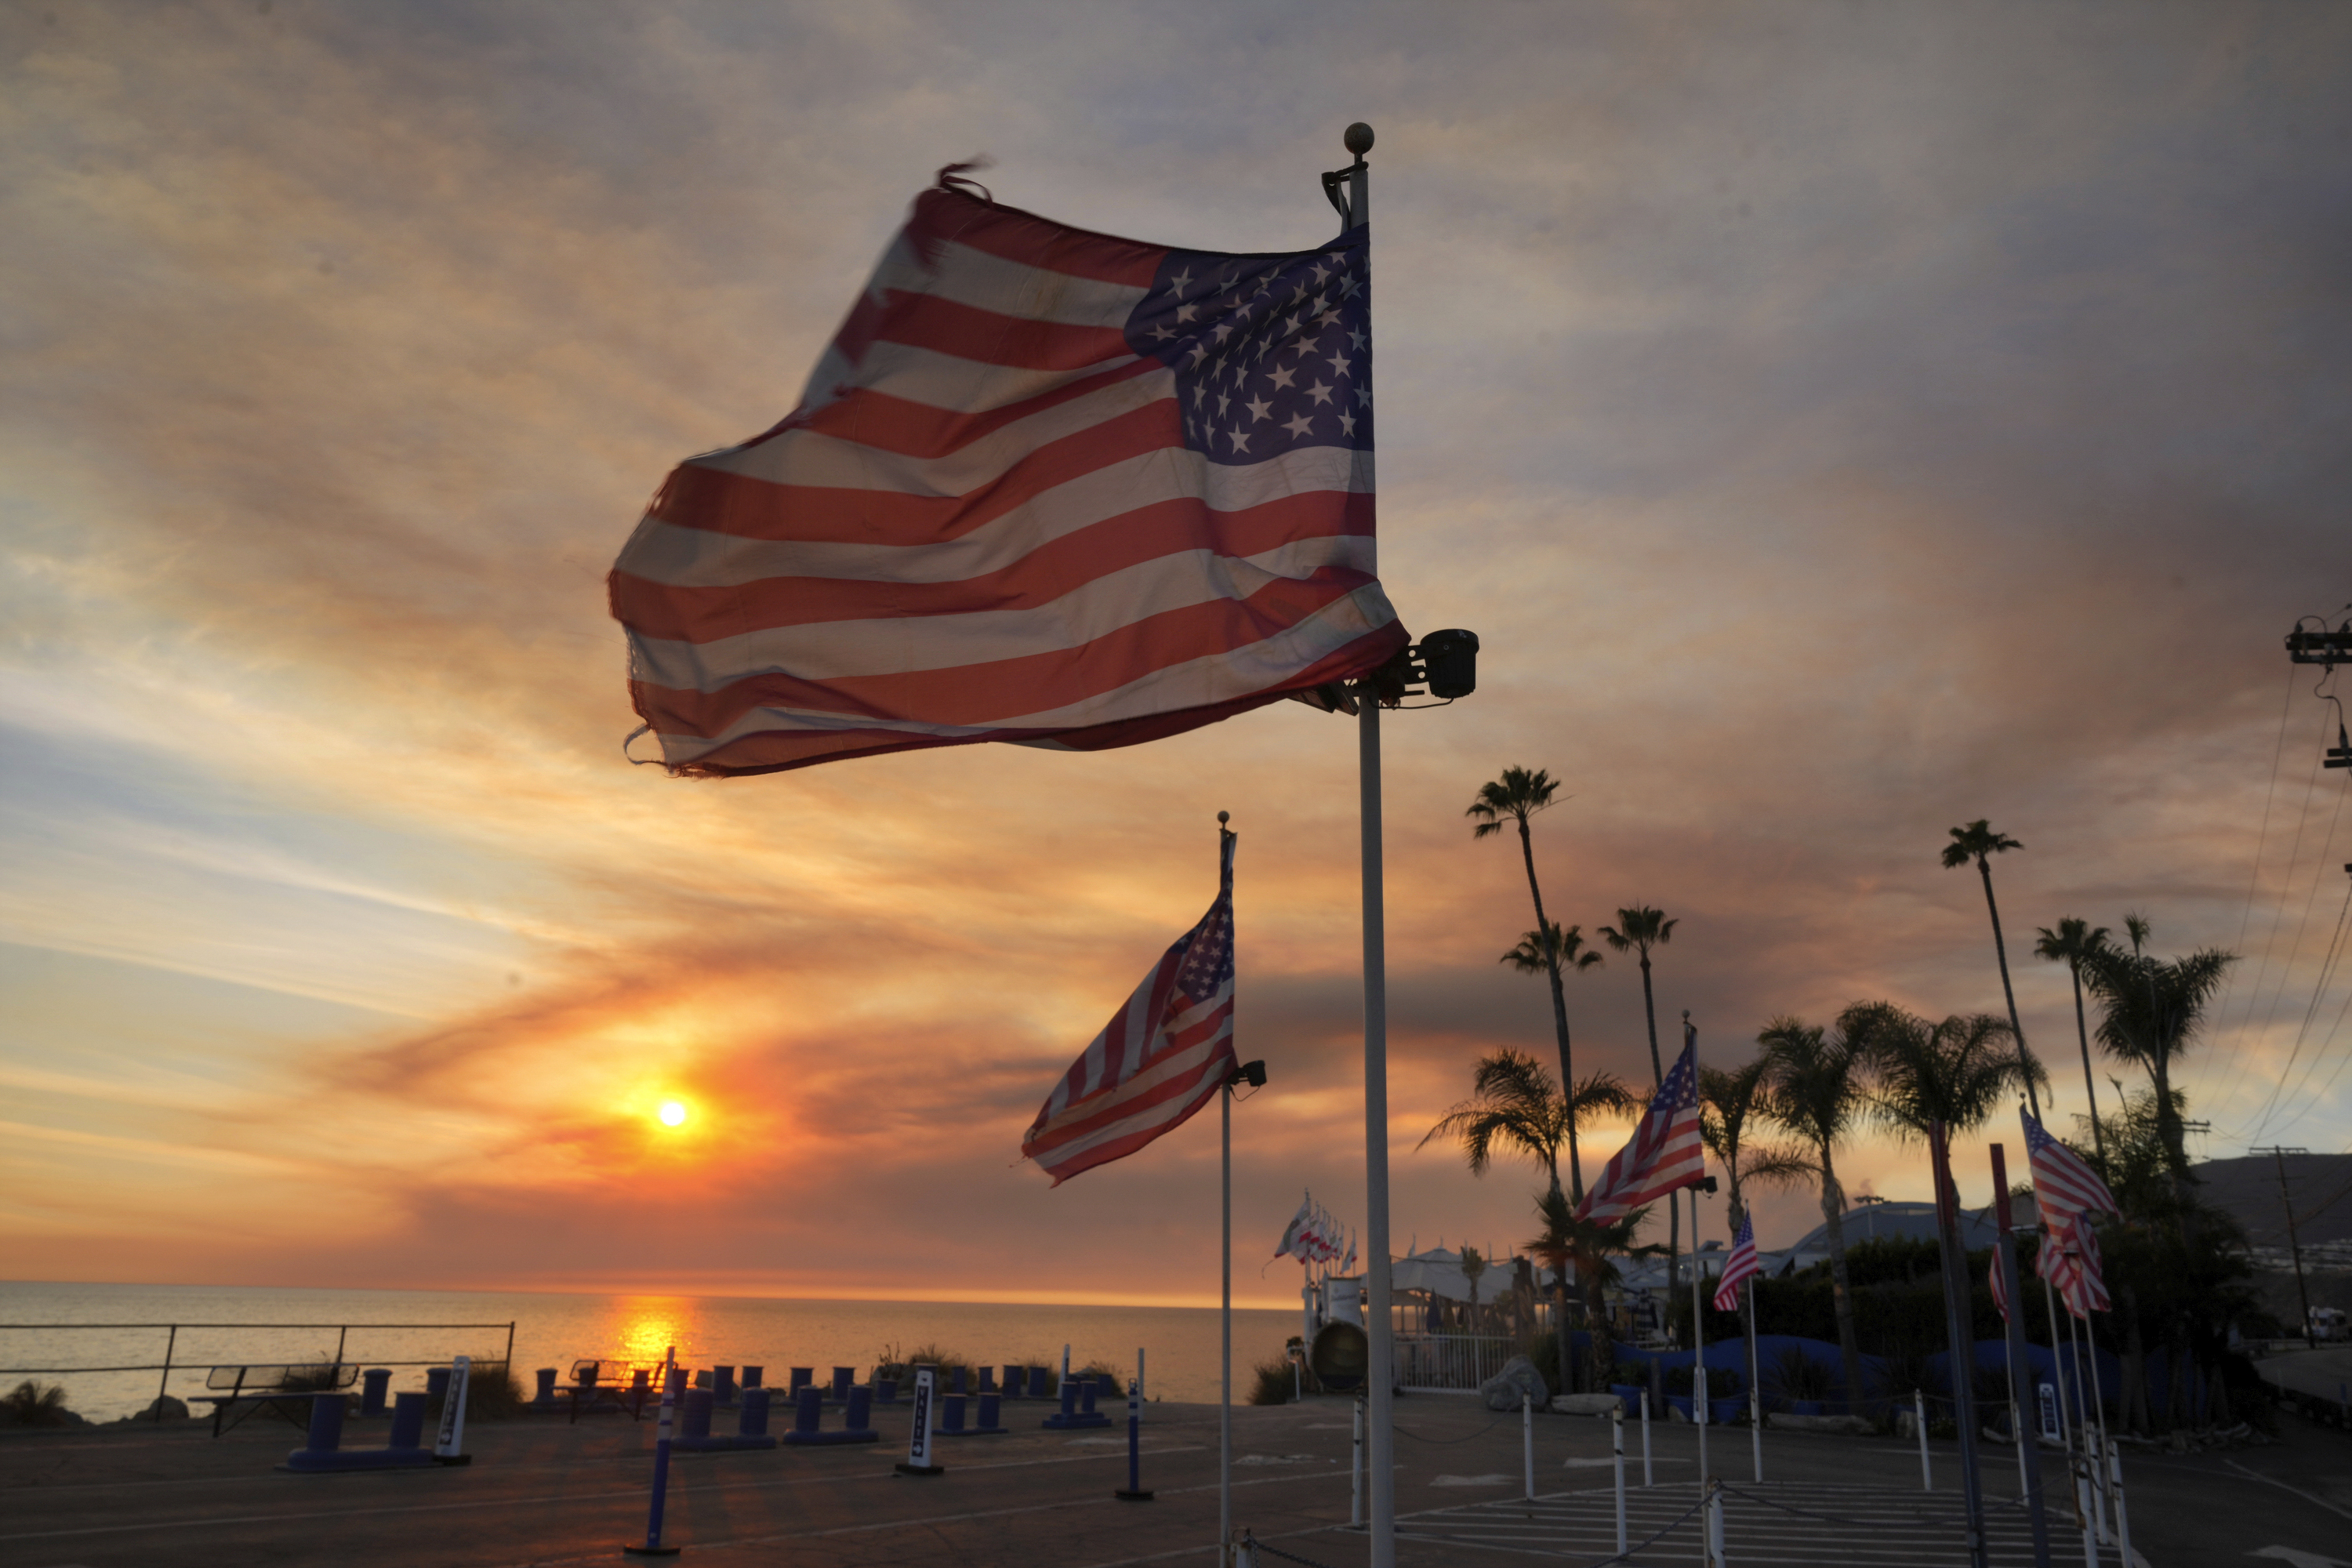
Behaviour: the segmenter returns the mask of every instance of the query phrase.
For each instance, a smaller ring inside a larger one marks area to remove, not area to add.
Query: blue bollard
[[[813,1436],[820,1431],[823,1404],[821,1391],[809,1384],[798,1387],[795,1406],[794,1434],[804,1436]]]
[[[1061,1430],[1109,1426],[1109,1417],[1094,1410],[1095,1384],[1093,1379],[1074,1376],[1063,1383],[1060,1392],[1060,1404],[1057,1413],[1045,1418],[1041,1425],[1049,1429]]]
[[[713,1400],[709,1389],[695,1388],[686,1391],[682,1404],[679,1437],[688,1439],[708,1437],[710,1434]]]
[[[813,1367],[791,1367],[789,1371],[789,1384],[787,1395],[788,1399],[797,1399],[800,1390],[811,1384],[813,1378]]]
[[[1000,1435],[1006,1430],[1001,1423],[1001,1395],[996,1393],[986,1393],[980,1397],[978,1426],[970,1429],[976,1435]]]
[[[394,1450],[417,1449],[421,1447],[424,1426],[429,1397],[426,1393],[403,1392],[394,1396],[392,1421],[387,1446]]]
[[[555,1387],[558,1373],[556,1368],[535,1369],[536,1392],[530,1403],[533,1408],[551,1408],[555,1401]]]
[[[427,1369],[425,1394],[428,1405],[438,1408],[446,1397],[447,1386],[451,1374],[451,1367],[445,1365]]]
[[[332,1453],[339,1449],[346,1410],[344,1395],[339,1394],[314,1394],[306,1442],[306,1450],[319,1454]]]
[[[768,1389],[755,1385],[743,1390],[740,1415],[739,1420],[739,1434],[745,1437],[768,1436],[770,1412],[770,1397]]]
[[[714,1405],[730,1406],[736,1403],[735,1368],[731,1365],[717,1365],[712,1369],[711,1384]]]
[[[1080,1386],[1082,1399],[1081,1415],[1090,1416],[1097,1414],[1096,1407],[1097,1384],[1094,1380],[1081,1380]]]
[[[832,1384],[828,1400],[832,1403],[845,1403],[854,1384],[854,1368],[835,1365],[832,1369]]]
[[[853,1387],[847,1398],[843,1429],[821,1430],[824,1390],[813,1385],[801,1390],[793,1431],[782,1436],[782,1443],[793,1446],[822,1446],[876,1442],[879,1436],[870,1426],[871,1391],[863,1387]]]
[[[742,1368],[740,1383],[743,1391],[764,1386],[763,1375],[764,1366],[746,1363]]]
[[[379,1368],[366,1370],[362,1375],[362,1405],[361,1413],[363,1417],[382,1416],[387,1414],[388,1386],[392,1373],[390,1369]]]
[[[850,1433],[871,1432],[871,1392],[865,1387],[855,1387],[849,1394],[845,1418],[845,1429]]]
[[[995,1370],[993,1366],[983,1366],[979,1369],[979,1382],[978,1392],[982,1394],[998,1392],[995,1382]]]
[[[1043,1366],[1034,1366],[1027,1369],[1028,1379],[1027,1398],[1043,1399],[1048,1396],[1049,1368]]]
[[[898,1383],[897,1379],[877,1377],[874,1398],[877,1404],[894,1405],[898,1402]]]
[[[711,1388],[711,1373],[709,1369],[694,1372],[692,1378],[692,1387],[707,1391]]]
[[[943,1410],[941,1426],[934,1429],[935,1434],[940,1436],[961,1436],[965,1434],[966,1406],[966,1395],[957,1393],[946,1395],[942,1401]]]
[[[949,1370],[949,1380],[948,1394],[961,1395],[967,1392],[967,1369],[961,1366],[954,1366]]]
[[[1115,1489],[1115,1497],[1121,1500],[1135,1501],[1152,1500],[1153,1493],[1140,1488],[1139,1454],[1140,1384],[1130,1380],[1128,1395],[1128,1425],[1129,1483],[1126,1489]]]

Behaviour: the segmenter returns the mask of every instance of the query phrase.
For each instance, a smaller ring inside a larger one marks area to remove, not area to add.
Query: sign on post
[[[2043,1439],[2053,1442],[2064,1442],[2064,1434],[2062,1425],[2056,1393],[2053,1384],[2045,1382],[2038,1384],[2038,1397],[2040,1434]]]
[[[927,1365],[915,1369],[910,1436],[908,1458],[894,1467],[901,1474],[926,1476],[943,1474],[944,1467],[936,1463],[933,1449],[932,1416],[936,1390],[936,1369]]]
[[[470,1357],[460,1355],[453,1359],[451,1373],[446,1388],[435,1451],[436,1459],[444,1464],[461,1464],[468,1462],[468,1457],[461,1453],[464,1423],[470,1369]]]

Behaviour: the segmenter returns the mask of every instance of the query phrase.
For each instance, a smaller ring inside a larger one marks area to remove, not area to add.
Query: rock
[[[1507,1411],[1519,1408],[1523,1395],[1542,1408],[1550,1397],[1549,1386],[1542,1374],[1528,1356],[1518,1355],[1511,1358],[1497,1373],[1482,1384],[1479,1390],[1482,1402],[1486,1408],[1495,1411]]]
[[[1850,1415],[1800,1415],[1775,1412],[1770,1417],[1770,1425],[1776,1429],[1869,1436],[1877,1429],[1866,1417]]]
[[[1549,1407],[1553,1413],[1605,1417],[1622,1407],[1622,1399],[1614,1394],[1601,1393],[1559,1394],[1551,1400]]]
[[[185,1403],[174,1397],[163,1394],[132,1419],[154,1424],[159,1418],[164,1422],[188,1419],[191,1412]]]

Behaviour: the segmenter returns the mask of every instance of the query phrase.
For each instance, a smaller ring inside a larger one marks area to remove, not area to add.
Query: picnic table
[[[309,1398],[315,1394],[346,1392],[355,1384],[360,1369],[356,1363],[316,1363],[214,1366],[207,1375],[205,1394],[194,1396],[194,1402],[213,1405],[215,1438],[260,1409],[268,1409],[300,1430],[308,1431]],[[252,1405],[225,1424],[223,1420],[240,1405]],[[285,1406],[295,1400],[302,1401],[299,1415]]]
[[[570,1384],[561,1391],[570,1398],[570,1422],[576,1423],[583,1402],[595,1410],[600,1400],[609,1399],[614,1408],[627,1407],[633,1421],[641,1419],[646,1400],[652,1392],[649,1380],[659,1371],[659,1363],[614,1360],[590,1359],[576,1361],[572,1367]]]

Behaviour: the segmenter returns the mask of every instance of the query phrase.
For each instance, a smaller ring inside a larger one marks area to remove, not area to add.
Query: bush
[[[1612,1368],[1611,1382],[1615,1384],[1647,1388],[1650,1382],[1650,1363],[1627,1361],[1618,1363]]]
[[[1830,1397],[1834,1382],[1831,1367],[1807,1355],[1801,1346],[1788,1346],[1774,1359],[1769,1374],[1771,1389],[1779,1397],[1788,1400],[1821,1401]]]
[[[1742,1385],[1738,1373],[1727,1368],[1711,1367],[1706,1369],[1707,1398],[1724,1398],[1739,1393]],[[1691,1395],[1695,1382],[1694,1368],[1686,1364],[1665,1369],[1664,1373],[1665,1392],[1670,1394]]]
[[[81,1419],[66,1406],[66,1392],[61,1384],[42,1384],[27,1378],[0,1399],[0,1421],[17,1426],[42,1427],[60,1427],[82,1424]]]
[[[475,1363],[469,1370],[467,1406],[468,1419],[503,1420],[520,1416],[529,1407],[529,1396],[518,1380],[502,1363]]]
[[[967,1383],[976,1384],[976,1374],[971,1371],[977,1364],[960,1352],[945,1350],[931,1342],[909,1351],[887,1343],[877,1354],[875,1377],[895,1379],[904,1387],[911,1384],[913,1368],[926,1363],[938,1369],[940,1387],[947,1387],[949,1370],[959,1367],[967,1369]],[[1058,1373],[1049,1365],[1048,1386],[1057,1393],[1059,1384]]]
[[[1254,1371],[1254,1382],[1245,1402],[1254,1405],[1276,1405],[1292,1402],[1296,1387],[1293,1364],[1286,1357],[1277,1357],[1258,1363]]]

